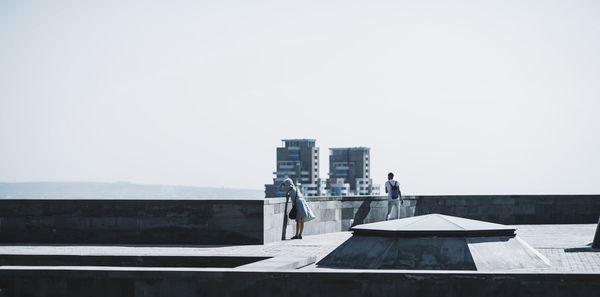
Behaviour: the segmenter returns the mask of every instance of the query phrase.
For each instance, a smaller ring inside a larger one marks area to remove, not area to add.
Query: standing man
[[[395,214],[396,214],[395,218],[398,219],[399,215],[400,204],[403,204],[403,200],[401,196],[401,193],[399,188],[400,184],[398,181],[394,180],[394,174],[390,172],[388,175],[388,180],[385,184],[385,190],[387,194],[388,198],[388,209],[386,217],[386,221],[390,219],[392,208],[395,208]]]

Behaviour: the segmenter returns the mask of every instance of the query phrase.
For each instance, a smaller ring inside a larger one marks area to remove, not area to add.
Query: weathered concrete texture
[[[197,256],[149,255],[139,256],[141,255],[38,255],[0,255],[0,267],[22,267],[26,266],[33,267],[49,266],[60,267],[143,267],[156,268],[160,267],[172,269],[181,267],[192,268],[234,268],[237,270],[284,270],[297,269],[315,263],[316,256],[289,255],[253,257],[239,255],[231,256]]]
[[[547,258],[527,244],[527,243],[517,236],[513,237],[504,237],[492,238],[488,237],[470,238],[466,239],[470,253],[476,266],[478,271],[502,271],[547,268],[551,266],[550,262]]]
[[[576,224],[554,225],[517,225],[517,235],[537,249],[543,248],[562,249],[589,247],[591,243],[596,225],[597,224]]]
[[[228,256],[180,256],[132,255],[0,255],[0,266],[107,266],[130,267],[194,267],[233,268],[245,265],[245,266],[268,259],[273,259],[269,257]]]
[[[41,243],[114,244],[263,244],[263,200],[218,200],[212,199],[162,200],[20,200],[4,199],[0,201],[0,243]]]
[[[583,224],[596,223],[600,212],[600,195],[489,195],[469,196],[460,195],[456,196],[417,196],[417,205],[415,215],[438,213],[504,224]]]
[[[253,271],[262,270],[266,271],[283,270],[289,270],[298,269],[314,263],[316,260],[316,256],[309,256],[287,255],[281,255],[283,256],[273,257],[260,261],[255,262],[245,265],[237,267],[236,270],[242,270]]]
[[[127,200],[123,199],[101,200],[60,200],[0,199],[0,243],[152,244],[260,244],[281,240],[285,201],[282,197],[256,200],[193,199],[179,200]],[[574,223],[596,223],[600,212],[600,195],[550,195],[506,196],[406,196],[404,204],[400,208],[400,217],[410,217],[414,215],[437,213],[507,224]],[[387,212],[386,196],[345,196],[341,197],[308,197],[307,201],[318,218],[305,224],[305,235],[321,234],[349,230],[352,226],[384,220]],[[295,221],[288,221],[286,239],[294,235]]]
[[[515,237],[515,227],[437,214],[430,214],[394,220],[359,225],[352,228],[353,236],[320,261],[318,265],[328,267],[363,269],[443,270],[469,270],[502,271],[514,269],[549,267],[549,261],[523,241]]]
[[[124,255],[133,256],[144,255],[167,256],[223,256],[266,257],[297,256],[304,257],[317,256],[317,262],[351,237],[351,232],[340,232],[307,236],[300,240],[289,240],[257,245],[177,246],[171,245],[161,246],[139,245],[64,245],[6,244],[0,245],[0,254],[9,255]],[[578,225],[517,225],[517,235],[550,260],[552,266],[545,268],[535,268],[523,269],[526,272],[563,273],[600,273],[600,250],[589,247],[597,224],[582,224]],[[313,265],[309,265],[301,270],[326,270]]]
[[[350,232],[339,232],[318,235],[308,236],[301,240],[289,240],[257,245],[186,245],[182,246],[172,245],[40,245],[34,244],[0,245],[0,255],[37,255],[44,256],[51,255],[62,256],[66,255],[79,256],[129,256],[134,257],[141,256],[212,257],[256,257],[275,258],[279,262],[287,258],[306,259],[316,256],[319,260],[345,241],[351,236]],[[248,265],[259,264],[259,261]]]
[[[546,258],[517,237],[441,238],[437,237],[425,238],[404,238],[361,236],[354,236],[317,263],[320,267],[359,269],[392,269],[415,270],[467,270],[490,271],[507,271],[517,269],[525,269],[546,268],[550,266]]]
[[[100,273],[92,270],[19,270],[0,270],[0,291],[6,296],[58,296],[62,297],[81,296],[103,296],[119,297],[142,296],[146,297],[159,296],[261,296],[265,297],[326,296],[360,297],[365,296],[385,297],[390,296],[463,296],[510,297],[525,296],[529,297],[568,296],[572,297],[585,296],[596,296],[600,289],[600,278],[595,274],[555,274],[467,273],[448,272],[440,273],[426,273],[420,272],[408,273],[349,271],[324,272],[198,271],[141,271],[107,270]]]
[[[377,222],[385,220],[388,209],[388,202],[386,196],[347,196],[341,197],[342,205],[342,231],[350,230],[351,227],[362,224]],[[410,217],[414,215],[416,207],[416,197],[412,196],[404,196],[404,203],[400,205],[399,214],[399,218]]]
[[[307,202],[316,215],[316,219],[305,223],[304,235],[311,235],[345,231],[349,230],[354,225],[373,222],[384,220],[387,212],[387,198],[383,196],[345,196],[341,197],[306,197]],[[265,243],[277,241],[281,240],[282,231],[285,206],[285,198],[270,198],[265,200],[264,213],[264,237]],[[400,210],[401,217],[411,216],[414,214],[415,202],[415,198],[407,197]],[[296,225],[295,221],[288,220],[286,231],[286,238],[291,238],[294,234]],[[288,213],[291,208],[291,202],[288,202]]]
[[[423,215],[399,219],[359,225],[351,228],[355,235],[387,236],[398,237],[425,237],[430,236],[443,237],[463,237],[467,236],[471,237],[480,236],[513,236],[515,231],[515,227],[476,220],[466,219],[457,217],[438,214]]]
[[[415,270],[476,270],[475,264],[469,252],[468,246],[464,238],[405,238],[358,236],[353,236],[318,263],[319,267],[324,267],[358,269],[392,269]]]
[[[338,232],[342,231],[341,228],[340,200],[322,197],[310,199],[308,203],[316,216],[314,220],[305,223],[304,235],[311,235]],[[265,243],[277,241],[281,240],[284,216],[288,215],[284,213],[285,207],[285,198],[270,198],[265,200],[264,211],[264,237]],[[295,234],[296,222],[293,220],[288,220],[286,230],[286,238],[289,239]],[[291,202],[288,202],[288,213],[291,209]]]

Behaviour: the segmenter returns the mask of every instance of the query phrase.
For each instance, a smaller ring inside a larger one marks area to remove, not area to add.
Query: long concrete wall
[[[505,224],[583,224],[596,223],[600,214],[600,195],[461,195],[459,196],[404,196],[405,202],[400,208],[400,217],[437,213]],[[317,219],[305,224],[305,234],[309,235],[333,232],[346,231],[355,225],[385,220],[388,208],[388,203],[385,196],[345,196],[343,197],[309,197],[305,199],[317,215]],[[282,227],[285,199],[281,198],[266,199],[264,220],[265,232],[265,242],[280,240]],[[289,220],[288,224],[286,238],[292,237],[295,222]]]
[[[482,195],[476,196],[458,195],[456,196],[418,196],[415,215],[438,213],[504,224],[587,224],[596,223],[600,214],[600,195]]]
[[[282,297],[309,296],[313,297],[326,296],[360,297],[365,296],[385,297],[390,296],[437,296],[536,297],[559,296],[582,297],[596,296],[600,290],[600,279],[597,274],[571,274],[501,273],[496,274],[443,272],[444,273],[420,272],[339,271],[331,272],[302,272],[298,271],[276,272],[255,271],[241,272],[219,270],[205,271],[173,271],[149,270],[145,271],[109,269],[100,271],[94,270],[22,270],[0,269],[0,296],[59,296],[63,297],[96,296],[126,297],[137,296],[151,297],[160,296],[184,297],[191,296],[273,296]]]
[[[226,200],[204,199],[169,200],[58,200],[0,199],[0,243],[65,243],[88,244],[263,244],[263,200]]]
[[[0,199],[0,243],[66,243],[149,244],[259,244],[281,240],[285,202],[284,197],[253,200],[194,199],[178,200],[58,200]],[[596,223],[600,214],[600,195],[505,195],[501,196],[406,196],[404,205],[400,209],[400,217],[437,213],[507,224],[567,224]],[[385,196],[348,196],[344,197],[310,197],[306,199],[318,218],[305,224],[305,235],[345,231],[354,225],[384,220],[388,206]],[[293,235],[296,223],[288,220],[286,239]]]

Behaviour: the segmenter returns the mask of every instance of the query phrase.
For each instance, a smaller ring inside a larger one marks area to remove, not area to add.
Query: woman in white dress
[[[286,196],[291,198],[293,205],[296,206],[297,213],[295,218],[296,222],[296,235],[290,239],[302,239],[302,235],[304,228],[304,223],[311,220],[315,219],[315,215],[308,205],[306,201],[299,190],[294,184],[292,180],[287,177],[280,186],[286,190]]]

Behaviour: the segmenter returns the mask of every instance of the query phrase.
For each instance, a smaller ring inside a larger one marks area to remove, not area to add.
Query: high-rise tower
[[[277,149],[277,159],[276,170],[274,174],[273,184],[265,184],[265,197],[283,197],[286,193],[279,188],[280,183],[286,178],[291,178],[305,196],[317,196],[321,195],[324,189],[319,174],[319,149],[315,144],[316,140],[312,139],[282,139],[283,145]]]
[[[352,147],[350,148],[331,148],[329,159],[329,177],[327,181],[327,188],[332,196],[357,195],[379,195],[379,187],[374,185],[370,176],[370,148],[366,147]]]

